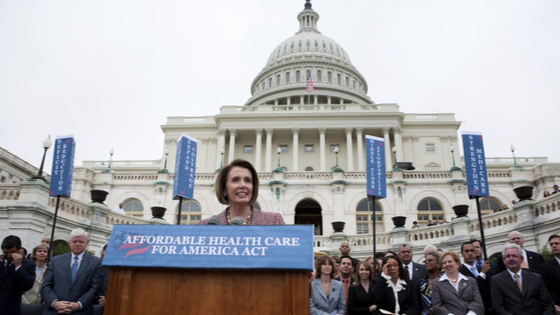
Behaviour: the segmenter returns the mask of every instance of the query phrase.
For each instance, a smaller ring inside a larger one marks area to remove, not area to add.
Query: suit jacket
[[[489,274],[486,275],[486,278],[484,278],[480,275],[476,276],[466,267],[462,264],[459,270],[460,273],[468,277],[475,279],[478,286],[479,292],[482,298],[485,310],[485,314],[489,314],[492,312],[491,289],[491,275]]]
[[[43,311],[44,315],[50,314],[54,315],[58,314],[56,310],[50,306],[55,300],[75,302],[80,302],[83,308],[75,314],[94,314],[93,307],[95,298],[102,281],[102,273],[100,265],[101,260],[85,252],[73,283],[71,279],[71,260],[72,254],[70,253],[54,257],[49,267],[46,271],[45,278],[40,292],[45,303],[45,307]]]
[[[377,308],[372,314],[383,314],[378,310],[383,309],[392,312],[394,312],[396,304],[394,293],[392,288],[388,286],[387,280],[383,276],[378,276],[375,278],[376,284],[370,292],[376,302]],[[409,279],[405,279],[406,283],[402,290],[397,293],[400,309],[399,314],[416,315],[420,313],[419,299],[418,301],[419,291],[418,287],[413,287]]]
[[[252,225],[285,225],[285,223],[281,215],[281,214],[273,212],[265,212],[260,210],[253,207],[253,212],[250,223]],[[227,209],[217,215],[220,217],[220,225],[227,225],[226,213]],[[207,225],[210,218],[206,218],[208,219],[201,220],[199,224],[202,225]],[[232,221],[235,218],[231,218]]]
[[[539,273],[540,265],[544,264],[544,260],[542,256],[543,255],[538,254],[538,253],[526,250],[525,251],[527,255],[527,259],[528,269],[536,273]],[[503,261],[503,259],[502,255],[500,255],[497,262],[499,267],[500,272],[502,272],[506,270],[507,269]]]
[[[462,315],[467,314],[470,309],[478,315],[484,315],[484,306],[478,287],[476,280],[471,277],[465,277],[468,279],[459,281],[459,292],[446,280],[440,281],[440,278],[435,279],[432,283],[432,305],[436,315],[445,315],[449,314]]]
[[[492,298],[494,311],[498,315],[527,314],[534,315],[555,315],[555,309],[553,303],[548,294],[547,289],[540,275],[523,269],[521,274],[522,278],[522,285],[523,293],[520,292],[515,282],[508,271],[504,271],[500,273],[492,278]]]
[[[426,270],[424,265],[414,262],[413,263],[413,269],[411,284],[413,286],[419,288],[420,284],[421,281],[428,275],[427,270]],[[418,301],[420,301],[419,289],[418,292]]]
[[[548,290],[549,294],[555,305],[560,306],[560,265],[555,258],[550,261],[545,263],[540,266],[540,273],[542,277],[544,283]]]
[[[375,285],[375,281],[371,281],[367,292],[361,284],[358,286],[351,285],[349,289],[348,298],[348,302],[347,307],[349,315],[372,315],[368,308],[376,303],[372,295],[369,294],[373,289]]]
[[[329,315],[335,311],[341,315],[345,314],[345,301],[343,287],[341,282],[333,279],[331,279],[331,290],[329,296],[327,297],[320,278],[312,280],[311,287],[310,312],[311,315]]]
[[[35,280],[35,270],[36,266],[34,262],[26,258],[23,258],[21,267],[16,270],[14,264],[8,267],[7,274],[4,274],[4,261],[0,261],[0,309],[2,314],[11,315],[19,315],[21,307],[22,295],[25,291],[29,290],[33,287]]]

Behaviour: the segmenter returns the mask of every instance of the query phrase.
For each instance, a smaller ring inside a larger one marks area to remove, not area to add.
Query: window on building
[[[314,152],[314,145],[305,145],[304,150],[305,152],[310,153]]]
[[[322,72],[323,71],[319,70],[317,72],[317,81],[320,82],[322,81]]]
[[[181,225],[198,225],[201,220],[201,208],[199,203],[194,200],[187,200],[182,203],[181,214]],[[178,212],[178,206],[177,208],[177,214]]]
[[[337,74],[337,83],[340,84],[341,84],[341,75],[339,74]]]
[[[287,72],[286,75],[286,83],[289,83],[290,81],[290,72]]]
[[[300,40],[299,43],[298,47],[301,48],[302,47],[302,43]]]
[[[374,215],[370,210],[367,198],[359,203],[356,209],[356,214],[357,234],[365,234],[373,232],[373,223]],[[376,230],[379,231],[378,227],[381,227],[383,224],[383,212],[381,206],[377,200],[375,203],[375,212]]]
[[[427,143],[426,146],[426,152],[435,152],[435,144],[431,143]]]
[[[333,144],[331,145],[330,146],[330,152],[333,152],[334,154],[335,149],[336,149],[338,148],[339,150],[339,145],[337,144]]]
[[[279,145],[279,147],[281,151],[281,153],[288,153],[288,145]]]
[[[501,202],[501,201],[493,197],[485,197],[480,200],[480,206],[481,212],[484,216],[484,214],[493,213],[495,209],[496,210],[500,211],[502,207]]]
[[[307,167],[306,166],[305,171],[314,171],[313,167]]]
[[[273,87],[272,86],[272,78],[269,78],[269,88]]]
[[[298,71],[300,70],[296,71],[296,82],[300,82],[300,78],[301,80],[300,75],[300,71]]]
[[[292,42],[291,45],[291,49],[295,48],[294,47],[294,42]]]
[[[2,176],[0,178],[0,182],[5,183],[6,181],[6,177]]]
[[[346,82],[346,85],[349,86],[350,85],[349,82],[349,78],[347,77],[345,78]]]
[[[318,43],[319,42],[315,41],[315,47],[318,48]]]
[[[311,70],[307,70],[307,74],[305,79],[308,80],[308,79],[311,75]]]
[[[426,198],[419,202],[417,209],[418,211],[418,220],[420,224],[427,224],[428,220],[432,220],[434,224],[437,219],[441,223],[445,219],[443,209],[440,203],[436,199],[432,198]]]
[[[279,75],[277,75],[277,82],[276,83],[278,87],[281,83],[281,76]]]
[[[262,82],[262,90],[266,89],[265,88],[265,82]]]
[[[353,79],[353,88],[356,89],[356,83]]]
[[[244,146],[244,153],[249,154],[253,153],[253,146],[251,145],[246,145],[248,146]]]
[[[143,213],[144,209],[142,204],[139,200],[135,199],[129,199],[124,203],[123,208],[126,214],[133,216],[139,217],[143,217]]]
[[[310,47],[310,42],[311,41],[307,40],[307,47]]]
[[[332,83],[332,73],[330,71],[327,73],[328,81],[330,83]]]

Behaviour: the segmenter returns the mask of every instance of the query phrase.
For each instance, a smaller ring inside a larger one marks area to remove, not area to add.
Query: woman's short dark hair
[[[398,256],[386,256],[383,260],[383,265],[384,267],[389,259],[394,259],[397,261],[399,268],[399,278],[404,279],[402,280],[407,279],[408,281],[405,270],[404,270],[402,262]]]
[[[227,181],[228,176],[230,171],[235,167],[239,167],[244,168],[250,171],[252,178],[252,183],[253,187],[251,199],[249,203],[251,205],[255,203],[258,197],[259,185],[259,178],[257,172],[250,162],[242,159],[236,159],[227,166],[223,167],[216,178],[215,191],[218,201],[223,204],[228,205],[229,203],[227,196],[224,196],[225,188]]]
[[[323,256],[318,257],[315,262],[315,266],[316,274],[315,278],[320,278],[321,276],[321,266],[326,262],[324,261],[328,261],[330,262],[332,267],[330,277],[332,280],[335,276],[336,270],[336,265],[335,267],[334,261],[331,257],[327,255],[323,255]]]

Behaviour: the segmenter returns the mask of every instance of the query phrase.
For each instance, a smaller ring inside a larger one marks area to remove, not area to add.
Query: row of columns
[[[300,104],[298,105],[310,105],[312,99],[314,105],[319,105],[318,101],[319,95],[311,95],[305,96],[301,95],[300,98]],[[291,96],[287,96],[289,97],[286,97],[286,104],[287,106],[292,105],[291,102]],[[332,98],[331,96],[327,96],[327,105],[332,105]],[[339,98],[339,104],[342,105],[344,104],[344,100],[343,98]],[[278,106],[279,104],[279,99],[275,99],[274,101],[274,105]]]
[[[256,135],[255,152],[255,168],[259,171],[264,171],[268,172],[272,171],[272,154],[277,151],[272,149],[272,144],[273,128],[255,128]],[[365,171],[363,133],[363,127],[345,127],[346,139],[346,144],[347,164],[345,168],[346,171],[355,171],[354,165],[353,136],[354,130],[356,135],[356,140],[358,159],[358,170]],[[392,158],[392,149],[390,135],[390,130],[393,129],[397,158],[398,161],[403,161],[403,150],[401,129],[398,127],[382,127],[385,143],[385,151],[386,169],[391,170],[393,165]],[[218,147],[216,160],[217,162],[216,168],[220,167],[222,150],[224,150],[226,135],[229,131],[228,165],[235,158],[235,146],[237,129],[219,129]],[[299,171],[299,141],[300,127],[292,127],[292,170],[295,172]],[[326,171],[326,127],[318,127],[319,135],[319,139],[320,171]],[[262,153],[262,138],[264,134],[266,136],[265,159],[265,165],[263,170],[261,159]]]

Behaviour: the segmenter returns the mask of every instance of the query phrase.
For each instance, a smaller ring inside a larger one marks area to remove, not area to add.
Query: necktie
[[[476,264],[479,269],[481,269],[483,264],[482,261],[482,260],[478,261],[477,260]]]
[[[476,267],[475,266],[471,266],[471,271],[475,277],[478,277],[478,272]]]
[[[72,282],[73,282],[77,272],[78,268],[78,258],[76,255],[74,258],[74,261],[71,267]]]
[[[6,275],[12,264],[11,262],[9,263],[7,263],[4,268],[4,273],[2,274]]]
[[[528,266],[525,260],[523,260],[521,264],[521,267],[525,269],[528,269]]]
[[[408,266],[405,266],[405,268],[406,274],[408,279],[411,280],[411,279]]]
[[[515,277],[515,281],[521,293],[523,293],[522,287],[521,283],[519,279],[519,275],[517,274],[515,274],[514,277]]]

